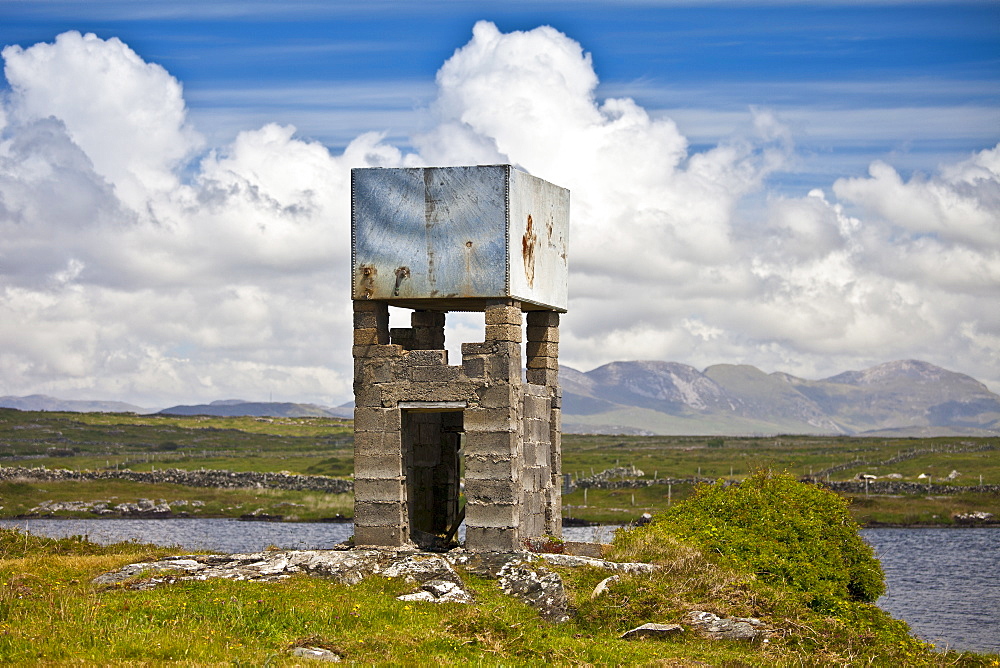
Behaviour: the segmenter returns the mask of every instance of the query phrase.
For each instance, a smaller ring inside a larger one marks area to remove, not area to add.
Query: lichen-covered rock
[[[429,580],[422,584],[420,590],[414,593],[398,596],[397,600],[439,603],[448,603],[452,602],[465,604],[474,602],[473,597],[458,583],[446,580]]]
[[[542,618],[558,623],[568,620],[568,599],[560,576],[542,566],[535,566],[529,563],[510,561],[499,571],[498,577],[501,588],[504,593],[518,598],[538,611]]]
[[[687,619],[694,628],[702,635],[711,639],[726,639],[730,640],[741,639],[753,640],[772,631],[760,619],[739,617],[727,618],[721,618],[713,613],[702,611],[692,611],[687,614]]]
[[[296,657],[328,662],[341,662],[341,657],[335,653],[323,648],[315,647],[297,647],[289,650],[291,655]]]

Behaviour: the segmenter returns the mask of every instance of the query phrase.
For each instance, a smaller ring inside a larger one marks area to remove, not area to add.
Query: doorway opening
[[[450,408],[421,408],[403,409],[401,413],[402,442],[405,459],[405,488],[410,539],[423,548],[447,548],[454,540],[464,516],[461,506],[461,449],[463,437],[463,411]]]

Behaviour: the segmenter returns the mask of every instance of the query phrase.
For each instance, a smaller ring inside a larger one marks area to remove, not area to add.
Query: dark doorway
[[[459,509],[460,485],[460,452],[463,427],[463,413],[459,410],[417,410],[402,410],[402,443],[405,456],[406,494],[410,538],[419,545],[429,547],[447,537],[451,539],[461,520]]]

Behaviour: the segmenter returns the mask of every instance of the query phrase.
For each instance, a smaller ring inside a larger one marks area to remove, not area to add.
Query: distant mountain
[[[571,433],[694,435],[822,434],[906,436],[974,435],[985,436],[1000,435],[1000,397],[974,378],[914,359],[886,363],[861,371],[849,371],[821,380],[807,380],[783,373],[766,373],[750,365],[715,364],[702,371],[680,363],[657,361],[616,361],[585,373],[561,366],[563,430]],[[165,409],[160,414],[185,415],[353,418],[353,402],[335,408],[301,403],[253,402],[231,399],[196,405],[180,405]],[[23,397],[0,397],[0,407],[49,411],[150,413],[154,411],[122,402],[62,400],[42,395]]]
[[[80,412],[103,412],[116,413],[131,412],[143,414],[155,412],[155,409],[150,409],[123,402],[112,401],[64,400],[44,395],[36,394],[22,397],[12,396],[6,396],[0,397],[0,408],[12,408],[25,411]]]
[[[849,434],[913,436],[952,435],[1000,435],[1000,397],[969,376],[913,359],[888,363],[860,371],[849,371],[823,380],[809,381],[782,373],[767,374],[752,366],[720,364],[701,371],[683,364],[655,361],[614,362],[585,373],[563,366],[560,371],[563,393],[563,427],[566,432],[739,435],[785,433],[808,434]]]
[[[241,416],[280,417],[353,417],[353,409],[345,410],[341,408],[328,408],[313,404],[268,402],[249,402],[241,400],[219,400],[209,404],[189,405],[179,405],[161,410],[158,414],[171,415],[202,415],[236,417]]]

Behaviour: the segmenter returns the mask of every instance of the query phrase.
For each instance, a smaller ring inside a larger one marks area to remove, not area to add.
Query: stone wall
[[[458,520],[458,442],[464,459],[466,546],[473,551],[519,550],[528,537],[561,534],[560,486],[560,411],[558,387],[558,313],[546,311],[528,312],[526,382],[522,382],[522,307],[516,300],[498,300],[485,306],[485,341],[463,344],[461,365],[449,365],[444,343],[445,313],[414,310],[409,328],[389,328],[387,303],[359,300],[354,302],[355,414],[355,544],[396,547],[421,538],[422,533],[442,535],[442,521],[454,528]]]
[[[269,488],[302,491],[315,491],[329,493],[347,493],[352,491],[353,483],[349,480],[320,476],[299,475],[278,473],[234,472],[219,470],[190,471],[173,468],[150,471],[134,471],[127,469],[97,471],[18,467],[0,467],[0,480],[52,481],[73,480],[122,480],[147,483],[167,483],[195,487],[226,488]]]

